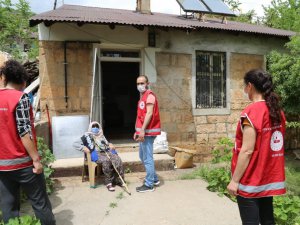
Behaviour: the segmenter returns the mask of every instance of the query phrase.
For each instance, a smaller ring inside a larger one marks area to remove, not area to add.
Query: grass
[[[292,194],[300,197],[300,161],[295,159],[294,155],[290,154],[287,154],[286,159],[286,179],[288,191],[289,192]]]
[[[124,193],[122,192],[120,192],[117,196],[116,198],[120,200],[124,198]]]
[[[289,194],[299,196],[300,198],[300,161],[295,159],[294,155],[290,153],[288,153],[285,158],[286,158],[286,177],[287,187]],[[184,174],[178,178],[182,180],[202,179],[204,178],[210,168],[208,167],[199,167],[193,171],[185,174]]]
[[[193,171],[189,173],[184,174],[180,177],[178,178],[182,180],[187,180],[198,179],[203,178],[203,177],[205,173],[205,172],[209,170],[207,167],[200,167],[198,168]]]
[[[118,206],[116,202],[111,202],[109,206],[111,208],[116,208]]]

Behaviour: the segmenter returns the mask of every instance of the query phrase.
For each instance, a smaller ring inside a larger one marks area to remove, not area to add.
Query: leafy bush
[[[286,125],[287,128],[300,128],[300,122],[292,121],[294,122],[287,122]]]
[[[5,224],[5,225],[41,225],[40,221],[34,217],[32,217],[30,216],[26,215],[24,216],[12,219],[10,219],[8,223]],[[0,222],[0,225],[4,225],[4,224],[3,222]]]
[[[212,158],[212,163],[229,162],[231,161],[232,155],[232,149],[234,145],[231,139],[227,138],[221,138],[217,143],[217,144],[216,148],[212,151],[213,159]]]
[[[208,182],[207,190],[214,192],[218,192],[218,195],[221,196],[225,195],[233,201],[236,201],[235,197],[231,196],[228,192],[227,190],[227,186],[229,183],[231,179],[231,173],[229,168],[227,167],[222,167],[218,168],[210,169],[204,167],[204,168],[199,169],[202,171],[199,173],[203,179]]]
[[[50,177],[51,175],[54,171],[55,170],[51,168],[50,163],[54,162],[55,158],[48,146],[45,143],[43,138],[38,137],[37,139],[38,149],[39,154],[41,158],[41,162],[43,165],[44,172],[46,183],[47,193],[50,194],[53,192],[53,188],[54,182]]]
[[[286,170],[286,175],[288,187],[288,195],[274,197],[274,213],[276,224],[281,225],[300,225],[300,201],[299,190],[298,185],[299,187],[299,172],[298,167],[292,168],[289,161]],[[230,195],[227,190],[227,186],[231,179],[231,174],[228,163],[217,168],[215,167],[201,167],[188,174],[184,174],[180,179],[194,179],[201,178],[205,180],[208,184],[207,189],[213,192],[218,192],[219,197],[224,195],[230,198],[231,200],[236,202],[236,198]],[[230,161],[231,155],[231,148],[233,145],[231,141],[225,138],[226,139],[221,139],[218,143],[217,151],[213,152],[214,157],[213,161],[214,163]]]
[[[300,223],[300,198],[297,196],[286,195],[288,196],[282,196],[274,197],[273,206],[274,204],[274,213],[276,224],[281,225],[299,225]]]

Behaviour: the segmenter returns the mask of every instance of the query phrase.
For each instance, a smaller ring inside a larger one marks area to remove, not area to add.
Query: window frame
[[[197,116],[202,115],[226,115],[230,114],[230,72],[229,74],[230,68],[230,53],[225,51],[211,51],[206,49],[204,50],[198,50],[198,49],[194,51],[194,53],[193,68],[193,77],[192,81],[193,85],[192,89],[193,109],[193,115]],[[196,99],[197,89],[196,85],[197,85],[196,79],[197,73],[197,52],[217,53],[221,53],[225,54],[225,64],[226,70],[225,68],[226,78],[226,93],[225,91],[226,97],[226,107],[222,108],[196,108],[197,104],[196,106],[197,101]]]

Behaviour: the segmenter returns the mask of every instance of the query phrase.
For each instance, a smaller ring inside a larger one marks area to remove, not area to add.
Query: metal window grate
[[[207,108],[226,108],[226,54],[218,52],[212,52],[196,51],[196,108],[202,109]]]

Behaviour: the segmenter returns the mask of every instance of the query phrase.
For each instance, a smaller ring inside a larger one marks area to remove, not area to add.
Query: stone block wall
[[[192,56],[188,54],[162,53],[156,53],[157,77],[157,82],[151,86],[157,96],[159,105],[162,125],[162,130],[167,132],[168,136],[168,141],[173,144],[180,143],[194,143],[196,139],[196,129],[192,112],[192,102],[190,93],[192,73],[191,71],[192,65]]]
[[[60,115],[83,114],[89,114],[90,110],[90,106],[92,85],[92,78],[93,74],[92,67],[92,44],[82,43],[67,43],[67,74],[68,102],[65,101],[65,85],[64,62],[64,42],[46,41],[42,41],[39,43],[40,53],[40,74],[41,84],[40,103],[42,114],[42,119],[45,119],[46,115],[45,111],[47,103],[50,113],[50,117]]]
[[[212,146],[221,138],[224,137],[234,138],[235,133],[241,110],[250,102],[246,100],[243,96],[243,80],[244,74],[248,71],[252,69],[259,68],[264,68],[264,56],[260,55],[240,54],[235,53],[231,53],[229,65],[230,67],[229,71],[230,83],[230,115],[215,115],[195,116],[195,121],[197,133],[197,143],[207,143]]]

